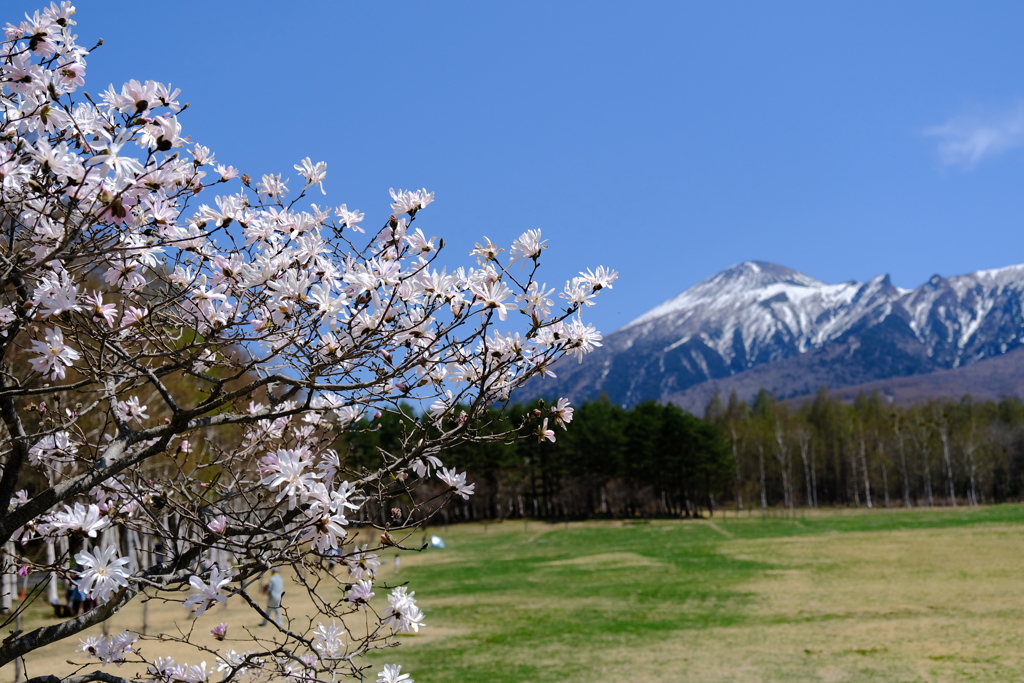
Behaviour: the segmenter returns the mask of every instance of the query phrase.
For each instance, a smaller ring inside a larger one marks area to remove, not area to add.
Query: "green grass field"
[[[449,547],[403,557],[400,579],[409,581],[426,613],[427,628],[374,661],[400,662],[421,683],[461,682],[632,681],[1018,681],[1024,669],[1024,505],[988,508],[824,513],[792,518],[731,517],[702,521],[554,524],[511,522],[434,529]],[[390,563],[382,578],[394,581]]]
[[[384,663],[401,663],[418,683],[502,683],[658,681],[1017,681],[1024,670],[1024,506],[1009,505],[986,508],[896,511],[828,511],[794,518],[717,516],[711,520],[551,524],[514,522],[430,529],[445,538],[448,548],[402,554],[402,572],[396,577],[391,553],[377,583],[409,582],[426,614],[427,628],[372,658],[371,675]],[[77,668],[67,660],[84,662],[74,637],[28,656],[29,674],[69,674]],[[256,626],[256,618],[237,600],[204,616],[198,635],[222,619],[237,629]],[[149,616],[152,633],[189,628],[192,620],[181,606],[156,604]],[[141,627],[141,605],[135,602],[112,620],[111,631]],[[146,645],[147,650],[192,662],[202,659],[185,647]],[[286,598],[288,614],[300,620],[310,607],[298,597]],[[26,618],[28,628],[52,622],[39,607]],[[13,680],[13,665],[0,669],[0,682]],[[378,586],[374,605],[382,608],[387,591]],[[129,666],[107,672],[129,675]]]

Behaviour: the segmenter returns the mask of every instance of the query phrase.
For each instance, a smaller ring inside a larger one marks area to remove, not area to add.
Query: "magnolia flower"
[[[556,405],[552,409],[553,416],[557,425],[567,429],[567,424],[572,421],[574,410],[571,406],[569,400],[565,398],[559,398]]]
[[[400,674],[402,666],[400,665],[385,664],[382,671],[377,673],[378,678],[376,683],[414,683],[414,679],[410,679],[410,674]]]
[[[523,308],[534,320],[538,322],[548,317],[551,312],[550,308],[554,303],[552,299],[548,298],[554,293],[554,289],[547,289],[547,284],[539,284],[536,282],[531,282],[525,292],[516,296],[516,300],[524,302]]]
[[[466,484],[466,472],[456,474],[455,468],[448,469],[442,468],[436,476],[455,491],[455,493],[465,499],[474,493],[475,484]]]
[[[544,418],[542,425],[538,427],[537,432],[538,438],[538,442],[543,442],[544,440],[548,440],[552,442],[556,441],[554,430],[548,429],[548,418]]]
[[[349,569],[350,575],[357,580],[367,578],[371,579],[375,576],[380,565],[380,561],[377,559],[378,555],[366,551],[367,546],[363,545],[358,551],[345,558],[345,562]]]
[[[598,266],[596,270],[592,271],[589,269],[585,272],[580,273],[580,280],[590,285],[595,292],[604,288],[612,288],[612,283],[618,279],[618,273],[603,266]]]
[[[417,191],[408,191],[400,190],[396,192],[392,187],[390,194],[393,200],[392,209],[396,216],[406,213],[412,214],[428,205],[434,201],[434,192],[428,192],[424,189]]]
[[[508,265],[513,265],[516,261],[521,261],[521,269],[525,266],[526,260],[531,259],[536,260],[540,255],[543,249],[547,247],[541,239],[541,230],[529,230],[524,233],[513,243],[511,253],[512,257]]]
[[[225,166],[222,164],[218,164],[215,169],[217,173],[221,176],[222,180],[230,180],[237,176],[238,170],[232,166]]]
[[[222,622],[209,631],[216,640],[221,641],[225,639],[228,627],[228,623]]]
[[[487,236],[484,236],[484,244],[476,243],[474,249],[470,251],[470,255],[476,256],[477,261],[480,265],[484,265],[489,261],[495,260],[499,252],[504,250],[499,249],[495,244],[491,242]]]
[[[359,232],[365,232],[362,228],[358,227],[358,223],[364,219],[364,214],[356,210],[349,211],[346,204],[343,204],[335,210],[335,215],[341,219],[343,225]]]
[[[261,659],[248,660],[248,665],[246,657],[253,652],[249,651],[238,652],[232,649],[222,653],[218,657],[218,666],[217,671],[221,673],[242,673],[253,670],[261,664]]]
[[[260,483],[272,490],[280,488],[276,500],[280,502],[287,497],[289,501],[289,509],[293,509],[299,500],[304,502],[310,489],[315,481],[321,476],[314,472],[306,471],[309,464],[307,459],[308,453],[304,448],[296,449],[279,449],[263,458],[265,466],[264,471],[268,473]]]
[[[10,307],[4,307],[0,309],[0,324],[3,328],[0,334],[4,337],[8,337],[8,327],[18,319]]]
[[[232,571],[221,571],[220,566],[216,564],[211,569],[208,585],[198,576],[193,575],[189,580],[190,585],[199,592],[190,594],[183,606],[187,608],[197,607],[194,616],[199,617],[211,606],[219,602],[226,602],[228,597],[221,594],[220,590],[232,581]]]
[[[344,649],[344,645],[340,637],[346,633],[333,619],[327,626],[320,622],[314,632],[313,646],[321,656],[329,659],[337,657]]]
[[[123,663],[125,654],[133,652],[133,644],[138,641],[138,635],[126,630],[121,633],[106,637],[99,635],[80,639],[80,644],[76,651],[86,653],[89,659],[95,657],[105,663],[115,663],[118,667]]]
[[[138,396],[132,396],[126,401],[120,401],[117,403],[118,409],[126,421],[135,421],[140,423],[149,417],[147,414],[148,407],[140,404]]]
[[[227,526],[227,518],[223,515],[219,515],[208,523],[207,527],[211,531],[218,534],[222,534],[225,530]]]
[[[103,294],[98,291],[94,291],[92,295],[85,296],[85,300],[90,311],[94,322],[105,322],[109,327],[113,328],[117,317],[117,307],[114,303],[103,304]]]
[[[81,357],[79,352],[65,345],[62,330],[57,326],[47,331],[45,335],[45,343],[34,339],[29,352],[40,353],[39,357],[29,359],[33,370],[44,374],[49,373],[51,380],[57,379],[65,380],[65,367],[70,365]]]
[[[285,196],[288,191],[287,184],[288,180],[282,181],[280,174],[266,174],[262,176],[261,182],[257,183],[257,190],[260,195],[265,197],[279,200]]]
[[[422,622],[423,614],[413,597],[416,592],[408,593],[406,586],[397,586],[388,596],[389,605],[384,614],[384,623],[391,626],[395,632],[418,632],[419,628],[424,625]]]
[[[124,568],[129,562],[129,558],[116,558],[117,547],[111,543],[95,554],[86,550],[81,551],[74,556],[75,560],[86,569],[80,576],[77,583],[79,590],[88,597],[92,597],[102,603],[107,601],[116,588],[127,587],[129,574]]]
[[[298,164],[294,166],[295,170],[299,171],[306,181],[307,186],[317,185],[322,193],[326,194],[322,182],[326,179],[327,171],[327,163],[322,161],[314,164],[308,156]]]
[[[376,594],[371,590],[372,582],[368,580],[359,580],[350,587],[346,600],[354,603],[362,607]]]
[[[65,505],[65,511],[56,513],[51,522],[55,528],[66,532],[71,531],[77,531],[96,539],[97,532],[110,526],[110,519],[100,509],[97,505],[91,504],[85,507],[80,503],[75,503],[74,508]]]
[[[61,460],[66,460],[77,453],[78,446],[66,431],[62,430],[46,435],[29,449],[29,460],[30,464],[36,465],[46,460],[57,458]]]
[[[474,287],[471,290],[479,302],[483,304],[485,310],[497,310],[500,320],[506,321],[508,311],[518,309],[517,304],[504,301],[510,296],[512,296],[512,292],[504,282],[493,282],[491,283],[484,283]]]

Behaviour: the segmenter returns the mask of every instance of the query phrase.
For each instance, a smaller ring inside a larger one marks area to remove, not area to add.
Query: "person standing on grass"
[[[260,625],[261,626],[268,624],[268,617],[272,616],[276,624],[280,627],[281,623],[280,607],[284,591],[284,583],[279,570],[276,566],[272,571],[272,575],[268,582],[266,590],[268,598],[267,601],[266,615]]]

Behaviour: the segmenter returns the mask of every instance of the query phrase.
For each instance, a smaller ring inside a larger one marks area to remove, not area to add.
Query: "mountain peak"
[[[794,294],[801,298],[800,290],[824,288],[827,284],[788,267],[764,261],[747,261],[734,265],[696,284],[675,297],[661,304],[628,324],[627,328],[667,315],[700,306],[719,307],[727,300],[733,300],[737,297],[754,296],[760,298],[762,291],[771,287],[784,289],[788,287],[799,288]]]
[[[753,260],[740,263],[730,267],[694,286],[693,290],[706,284],[721,285],[727,283],[733,283],[740,284],[747,288],[761,288],[776,284],[786,284],[817,287],[826,285],[825,283],[808,276],[792,268],[764,261]]]

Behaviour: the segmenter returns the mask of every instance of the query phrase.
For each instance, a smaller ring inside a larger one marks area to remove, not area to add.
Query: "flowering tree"
[[[361,212],[309,203],[323,192],[327,164],[302,160],[293,179],[268,174],[257,182],[216,160],[211,150],[183,139],[177,91],[162,83],[133,81],[94,98],[74,95],[84,82],[87,51],[75,44],[71,4],[63,1],[6,28],[0,61],[0,453],[0,533],[5,631],[19,609],[10,598],[17,573],[47,576],[27,602],[44,593],[57,603],[57,580],[76,587],[87,609],[55,623],[14,633],[0,644],[0,666],[65,638],[79,639],[83,666],[74,681],[205,681],[216,671],[223,680],[326,680],[361,675],[361,654],[391,644],[395,633],[419,631],[424,616],[405,585],[389,587],[376,578],[377,549],[401,545],[444,499],[474,493],[464,474],[443,466],[445,449],[469,441],[533,434],[547,440],[573,416],[566,401],[533,412],[514,434],[495,434],[483,419],[517,387],[567,354],[580,357],[599,344],[600,335],[578,315],[617,275],[600,267],[572,279],[558,296],[535,278],[544,244],[539,231],[529,230],[512,245],[507,257],[486,238],[471,251],[476,264],[449,272],[435,263],[444,244],[411,225],[434,193],[392,190],[391,214],[376,235],[363,233]],[[275,623],[272,636],[213,622],[207,610],[229,598],[265,618],[260,577],[273,567],[287,567],[288,580],[306,592],[317,613]],[[84,638],[79,634],[141,599],[175,603],[192,610],[193,628],[177,634],[122,633]],[[355,453],[352,440],[375,429],[390,414],[401,415],[400,449]],[[160,642],[193,645],[196,657],[183,663],[160,656]],[[355,545],[355,527],[376,529],[373,544]],[[390,664],[377,674],[379,681],[410,680]],[[216,649],[196,633],[210,634],[225,645]],[[423,406],[411,418],[401,402]],[[376,590],[389,605],[370,604]]]

